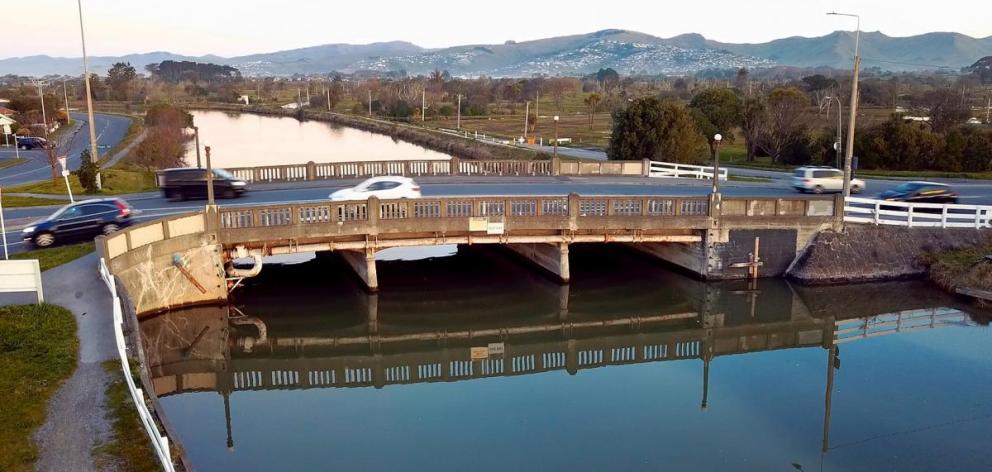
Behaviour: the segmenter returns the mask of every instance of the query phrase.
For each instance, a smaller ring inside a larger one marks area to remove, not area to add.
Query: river
[[[572,245],[572,284],[561,286],[492,247],[442,248],[443,256],[378,262],[381,293],[368,295],[333,253],[299,264],[272,265],[235,292],[232,307],[203,307],[176,311],[141,321],[146,361],[166,416],[197,470],[907,470],[989,470],[992,456],[984,442],[992,431],[992,339],[987,314],[975,312],[921,281],[805,289],[782,281],[702,283],[617,247]]]
[[[201,146],[210,144],[212,165],[216,167],[240,167],[306,163],[310,161],[319,163],[330,162],[435,159],[448,159],[450,156],[382,135],[319,121],[299,121],[294,118],[215,111],[202,111],[196,110],[191,112],[200,134]],[[191,142],[186,153],[186,164],[196,166],[195,144]]]

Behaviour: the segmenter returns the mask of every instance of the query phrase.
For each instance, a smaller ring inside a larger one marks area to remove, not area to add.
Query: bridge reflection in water
[[[316,261],[292,268],[292,282],[274,266],[245,293],[240,308],[202,307],[168,313],[141,321],[145,357],[157,395],[166,396],[203,391],[217,391],[224,399],[229,447],[233,447],[229,398],[234,392],[271,389],[380,388],[406,384],[469,381],[480,378],[529,375],[560,370],[574,375],[588,369],[619,365],[695,359],[702,370],[699,406],[708,407],[710,366],[722,356],[798,348],[824,348],[827,380],[823,443],[826,451],[833,381],[840,343],[910,330],[971,323],[969,315],[947,304],[947,299],[924,287],[900,285],[903,296],[875,296],[891,292],[893,285],[850,287],[798,288],[777,280],[762,280],[757,287],[744,282],[706,284],[640,263],[634,257],[593,248],[578,257],[574,270],[589,272],[565,287],[554,284],[487,249],[464,248],[454,257],[381,265],[381,277],[390,279],[389,290],[372,296],[338,270],[327,270],[332,261]],[[628,280],[618,280],[621,273],[629,274]]]

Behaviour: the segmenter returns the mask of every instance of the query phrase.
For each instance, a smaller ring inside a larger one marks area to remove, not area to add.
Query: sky
[[[462,0],[399,1],[389,0],[339,1],[269,0],[220,1],[216,0],[82,0],[89,55],[113,55],[157,51],[191,55],[213,54],[230,56],[336,43],[362,44],[380,41],[402,40],[433,48],[467,44],[488,44],[584,33],[611,28],[634,30],[662,37],[694,32],[722,42],[762,42],[789,36],[820,36],[839,29],[854,30],[855,19],[825,16],[825,12],[833,10],[861,14],[863,31],[880,31],[891,36],[906,36],[935,31],[953,31],[977,37],[992,36],[992,1],[984,0],[859,0],[708,0],[704,1],[628,0],[575,0],[565,1],[501,0],[497,2],[473,2]],[[3,19],[0,59],[41,54],[76,57],[81,54],[76,0],[31,0],[13,21]]]

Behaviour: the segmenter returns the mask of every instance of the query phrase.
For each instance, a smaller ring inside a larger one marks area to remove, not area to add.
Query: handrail
[[[952,228],[970,228],[979,229],[992,227],[992,206],[951,204],[915,203],[852,197],[848,197],[845,202],[844,222],[913,227]]]

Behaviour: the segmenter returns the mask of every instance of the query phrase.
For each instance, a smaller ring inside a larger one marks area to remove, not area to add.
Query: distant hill
[[[335,44],[225,58],[216,56],[191,57],[164,52],[91,58],[91,69],[102,74],[116,61],[128,61],[141,71],[148,64],[165,60],[209,62],[237,67],[245,75],[282,75],[369,71],[405,71],[410,74],[424,74],[436,68],[447,70],[456,75],[527,76],[534,74],[565,75],[586,74],[608,66],[624,74],[684,74],[706,69],[747,67],[756,68],[777,66],[849,68],[854,49],[854,33],[840,31],[814,38],[791,37],[758,44],[721,43],[694,33],[664,38],[627,30],[605,30],[592,33],[501,44],[464,45],[440,49],[425,49],[407,42],[397,41],[363,45]],[[974,38],[956,33],[937,32],[908,37],[891,37],[878,32],[865,32],[861,35],[863,66],[898,71],[932,69],[944,67],[960,70],[982,57],[992,55],[992,37]],[[55,58],[47,56],[0,59],[0,74],[36,75],[81,73],[81,61],[77,58]]]

